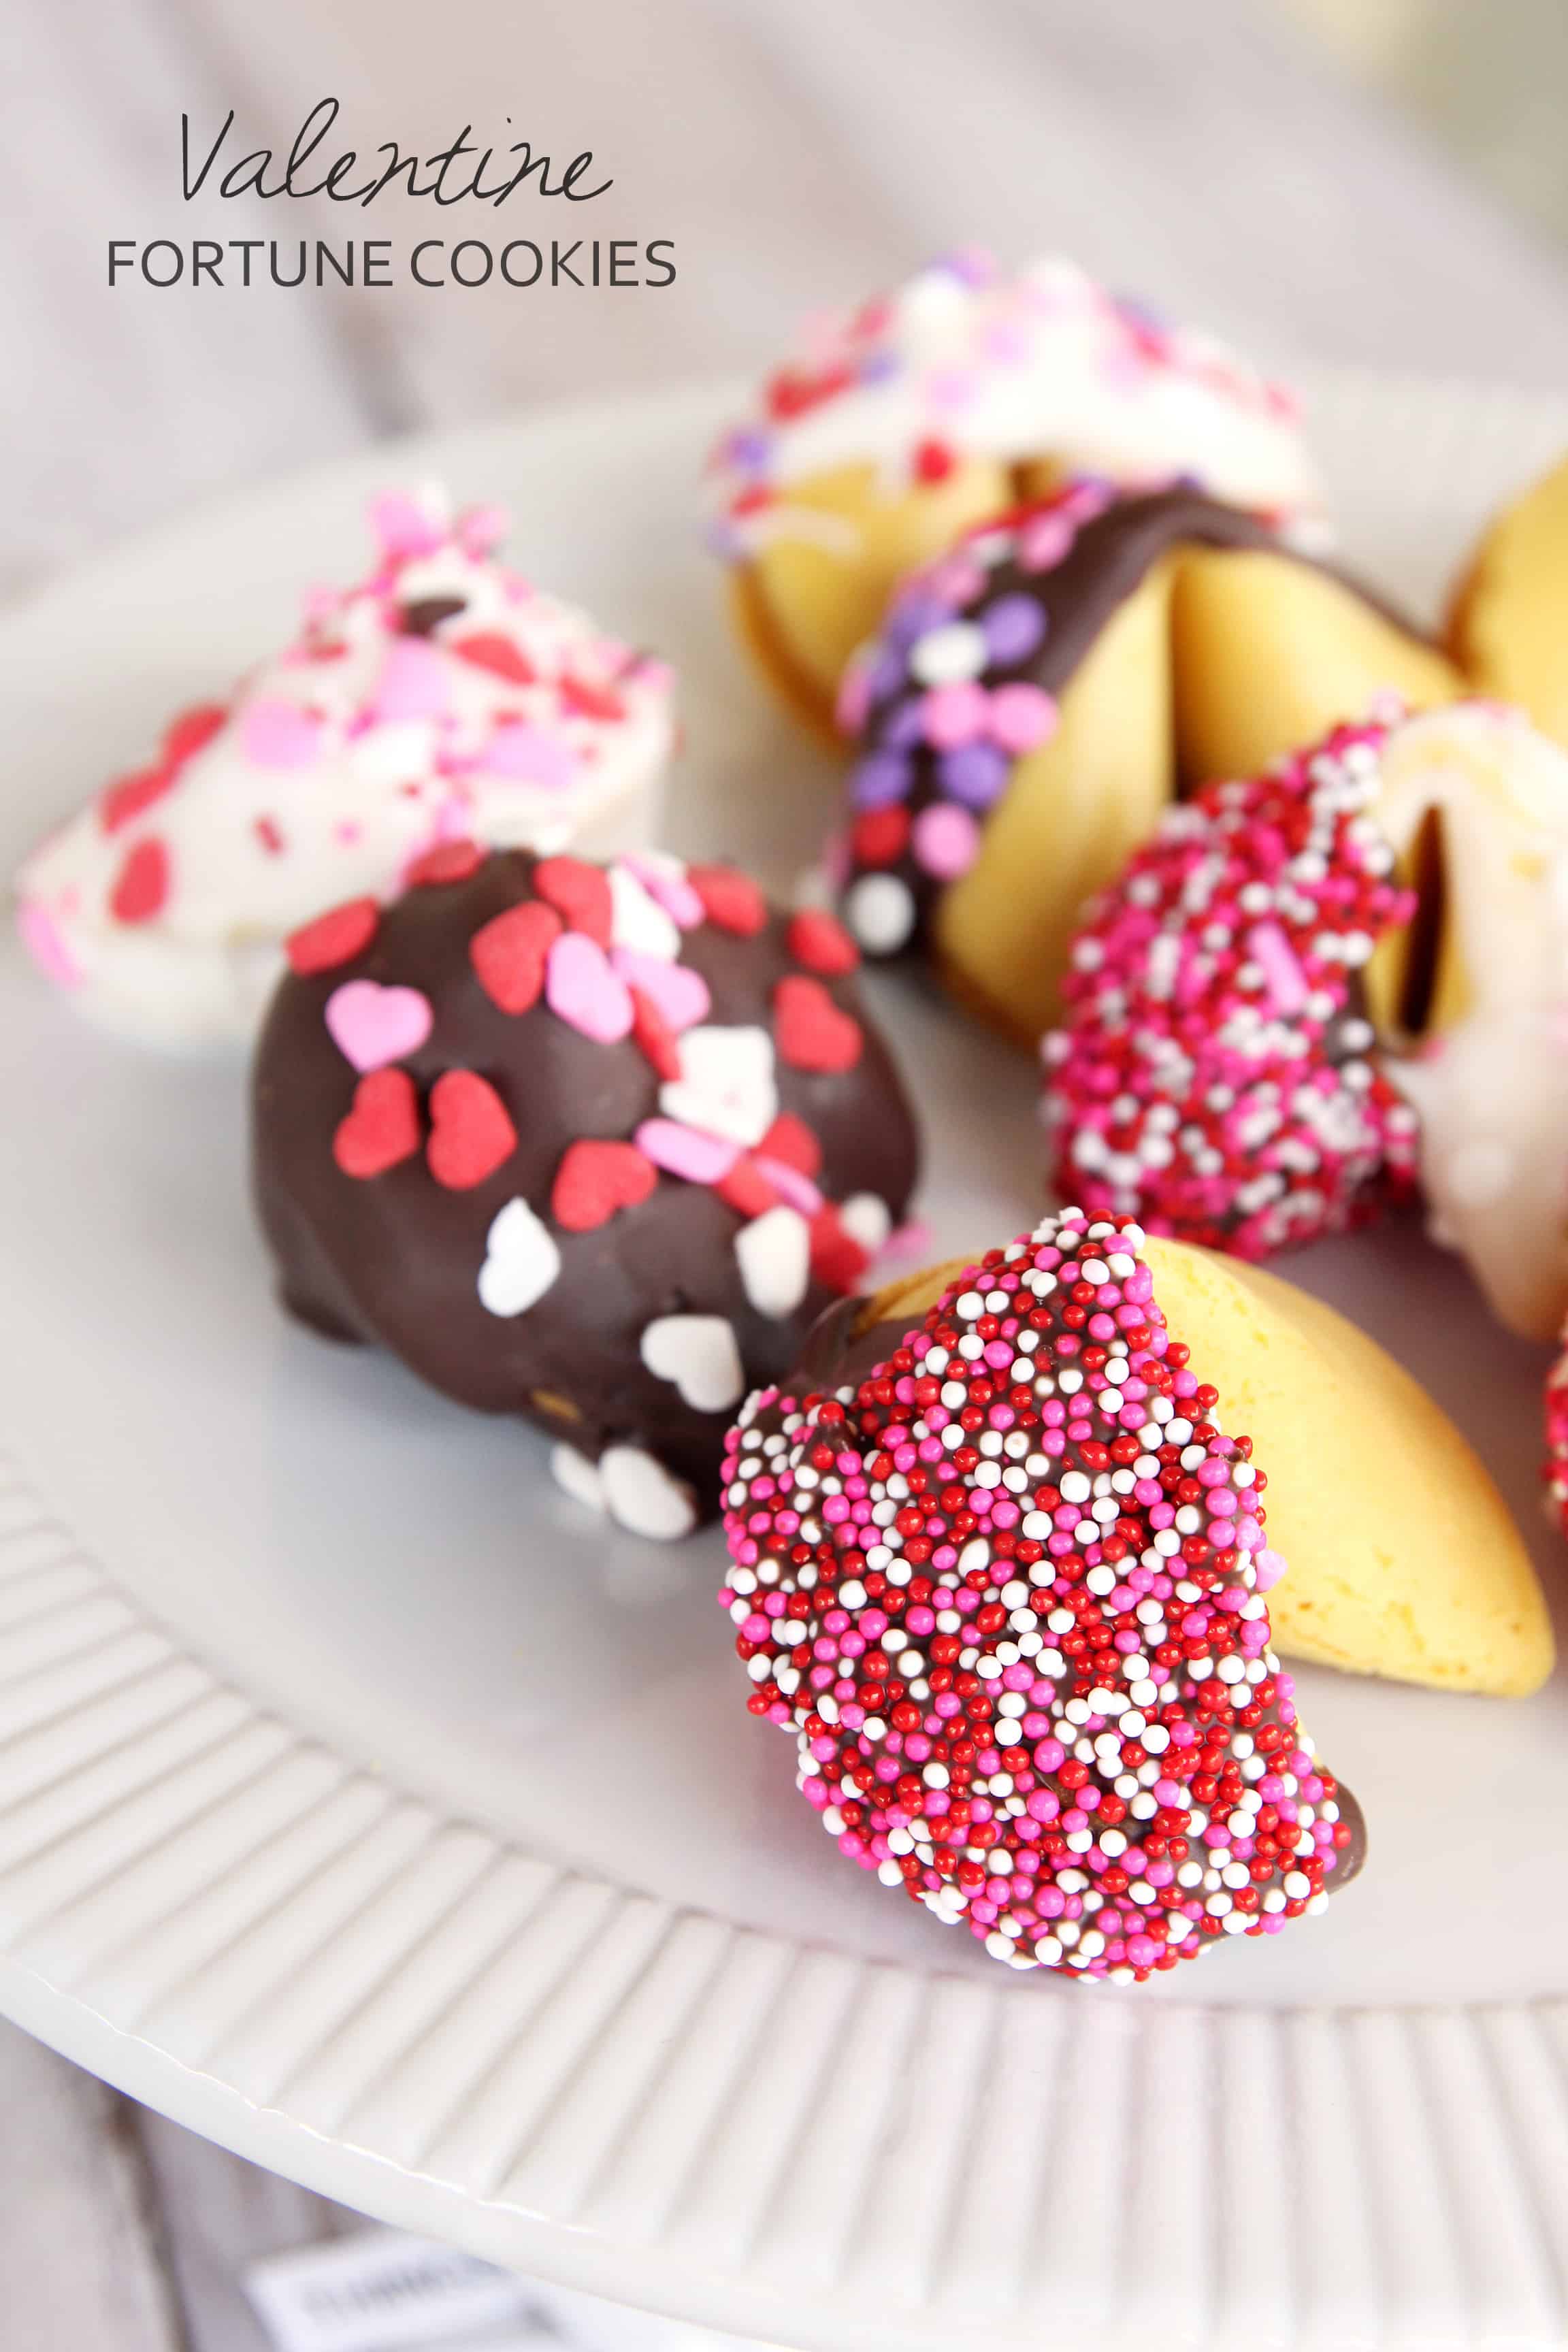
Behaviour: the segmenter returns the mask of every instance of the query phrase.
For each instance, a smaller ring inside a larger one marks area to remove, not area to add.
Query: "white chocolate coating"
[[[374,571],[355,588],[310,595],[298,640],[247,677],[193,750],[166,743],[163,759],[111,787],[40,845],[17,876],[21,929],[37,961],[95,1020],[151,1043],[190,1046],[247,1036],[279,973],[286,935],[323,909],[357,896],[391,897],[413,859],[446,838],[603,856],[643,846],[657,834],[658,788],[674,737],[671,673],[501,565],[492,552],[502,520],[490,509],[450,516],[438,492],[382,497],[372,510],[382,551]]]
[[[1414,1052],[1389,1051],[1385,1066],[1420,1117],[1422,1180],[1436,1235],[1465,1255],[1500,1318],[1523,1335],[1553,1338],[1568,1307],[1568,756],[1514,710],[1471,701],[1413,718],[1391,733],[1384,751],[1376,814],[1397,853],[1408,849],[1428,811],[1439,812],[1446,882],[1438,961],[1454,1011],[1444,1017],[1440,976],[1436,1020]]]
[[[826,517],[790,504],[788,486],[846,466],[871,464],[890,496],[904,489],[925,446],[1014,463],[1036,457],[1137,486],[1191,475],[1209,494],[1315,530],[1321,494],[1290,396],[1212,338],[1166,326],[1110,295],[1070,261],[1044,259],[1006,279],[982,256],[961,255],[928,268],[891,297],[818,326],[800,361],[773,377],[751,417],[722,439],[713,457],[722,551],[741,558],[771,538],[821,535]]]

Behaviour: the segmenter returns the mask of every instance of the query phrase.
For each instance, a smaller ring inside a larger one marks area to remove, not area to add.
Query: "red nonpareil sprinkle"
[[[855,819],[850,831],[850,849],[856,865],[875,868],[893,865],[902,854],[910,838],[910,818],[903,806],[893,805],[865,811]]]
[[[933,486],[946,480],[957,467],[957,457],[951,446],[938,439],[927,437],[917,446],[913,454],[912,469],[916,479],[925,486]]]
[[[549,949],[563,930],[562,918],[553,908],[535,900],[503,910],[474,933],[469,943],[469,960],[482,988],[500,1011],[518,1016],[530,1009],[542,993]]]
[[[110,912],[123,925],[134,926],[154,919],[167,900],[170,887],[170,857],[164,843],[155,835],[139,840],[127,854],[109,898]]]
[[[604,869],[574,857],[563,856],[542,859],[534,870],[534,887],[560,914],[567,927],[583,932],[606,952],[611,945],[613,903],[608,878]]]
[[[392,1066],[373,1072],[359,1079],[350,1112],[338,1126],[333,1138],[333,1158],[343,1174],[357,1180],[370,1180],[416,1154],[422,1139],[416,1087],[407,1072]]]
[[[857,969],[860,961],[859,949],[844,926],[832,914],[817,909],[800,909],[791,918],[786,934],[786,948],[791,956],[808,969],[827,977],[843,977]]]
[[[428,1103],[431,1130],[426,1149],[427,1164],[434,1180],[450,1190],[470,1190],[486,1181],[510,1156],[517,1145],[517,1129],[493,1085],[475,1072],[459,1069],[444,1072],[431,1087]]]
[[[658,1168],[634,1145],[626,1141],[583,1139],[567,1146],[552,1185],[551,1208],[553,1220],[566,1231],[579,1233],[597,1229],[621,1210],[636,1207],[650,1196],[658,1181]]]
[[[464,838],[437,844],[410,863],[405,878],[408,887],[435,887],[459,882],[469,877],[484,861],[488,852],[478,844]]]
[[[792,1066],[815,1073],[838,1075],[852,1069],[860,1058],[865,1037],[858,1021],[837,1006],[821,981],[790,974],[778,982],[773,992],[774,1037],[780,1057]]]
[[[380,924],[380,911],[377,902],[368,896],[342,903],[296,929],[286,940],[286,953],[292,971],[303,976],[333,970],[359,956],[372,943]]]
[[[726,865],[693,865],[688,868],[687,878],[700,898],[708,920],[736,936],[750,937],[759,933],[767,920],[767,903],[757,883],[739,869]]]

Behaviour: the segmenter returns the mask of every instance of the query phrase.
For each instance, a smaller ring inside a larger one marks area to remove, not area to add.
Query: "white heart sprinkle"
[[[773,1039],[767,1031],[757,1026],[708,1024],[689,1028],[678,1039],[682,1076],[661,1087],[660,1108],[668,1118],[749,1147],[760,1142],[778,1113]]]
[[[499,1212],[488,1229],[486,1258],[479,1273],[478,1290],[481,1303],[491,1315],[510,1318],[523,1313],[549,1290],[560,1272],[561,1259],[556,1242],[525,1200],[516,1196]]]
[[[733,1329],[726,1318],[710,1315],[677,1314],[656,1318],[644,1328],[639,1347],[643,1362],[657,1378],[673,1382],[684,1402],[699,1412],[717,1412],[734,1405],[743,1393],[745,1384],[742,1361]]]
[[[599,1459],[600,1484],[605,1507],[616,1523],[633,1533],[657,1540],[671,1540],[688,1534],[695,1527],[697,1516],[692,1490],[642,1448],[622,1444],[608,1447]]]
[[[851,1195],[841,1203],[839,1211],[840,1222],[847,1232],[871,1256],[875,1256],[886,1242],[891,1227],[891,1217],[887,1202],[874,1193],[865,1192]]]
[[[681,941],[678,926],[641,881],[618,860],[607,867],[611,897],[611,936],[613,947],[673,962],[679,957]]]
[[[550,1466],[553,1480],[572,1499],[602,1514],[605,1509],[602,1478],[597,1465],[571,1445],[557,1444],[551,1449]]]
[[[735,1237],[735,1252],[747,1297],[760,1313],[778,1319],[797,1308],[805,1293],[809,1278],[810,1234],[806,1220],[795,1209],[779,1204],[744,1225]]]

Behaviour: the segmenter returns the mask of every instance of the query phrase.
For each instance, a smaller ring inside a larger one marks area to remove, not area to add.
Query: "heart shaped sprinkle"
[[[537,675],[532,665],[510,639],[498,633],[478,632],[447,642],[447,650],[467,662],[512,684],[526,685],[533,682]]]
[[[727,1174],[738,1158],[738,1147],[730,1140],[664,1118],[645,1120],[636,1130],[636,1145],[655,1165],[688,1181],[705,1184],[717,1182]]]
[[[634,1011],[632,1038],[662,1083],[678,1080],[681,1068],[678,1037],[650,999],[635,987],[631,991]]]
[[[443,651],[418,635],[399,635],[391,641],[369,706],[374,719],[383,724],[440,719],[450,703],[448,674]]]
[[[852,1069],[859,1060],[864,1042],[860,1024],[836,1005],[820,980],[791,974],[779,982],[773,994],[775,1034],[780,1056],[794,1067],[819,1074],[838,1075]]]
[[[553,908],[535,900],[505,910],[475,931],[469,942],[469,960],[483,990],[502,1012],[515,1015],[527,1012],[538,999],[543,985],[548,952],[562,934],[562,919]]]
[[[839,1217],[844,1227],[862,1247],[868,1259],[876,1257],[888,1242],[891,1228],[890,1212],[885,1200],[871,1192],[861,1192],[849,1196],[839,1204]]]
[[[560,1249],[543,1223],[523,1198],[514,1197],[500,1211],[488,1228],[487,1253],[477,1281],[480,1304],[493,1316],[509,1319],[523,1314],[552,1287],[561,1269]]]
[[[465,880],[484,863],[487,852],[472,840],[458,839],[437,843],[410,863],[404,877],[405,887],[435,887]]]
[[[819,1176],[823,1162],[822,1144],[806,1122],[790,1112],[781,1112],[757,1145],[759,1155],[785,1163],[808,1178]]]
[[[676,1314],[655,1318],[645,1327],[639,1343],[643,1363],[657,1378],[672,1382],[683,1402],[699,1412],[722,1412],[739,1402],[746,1388],[742,1360],[732,1327],[726,1318],[711,1315]]]
[[[810,1270],[811,1234],[806,1219],[786,1204],[771,1208],[744,1226],[735,1237],[734,1248],[746,1297],[760,1314],[777,1319],[793,1313],[806,1294]]]
[[[405,986],[384,986],[370,979],[359,979],[342,983],[328,999],[324,1010],[325,1025],[340,1050],[357,1070],[369,1073],[414,1054],[428,1036],[434,1021],[430,1002],[420,991]]]
[[[175,764],[167,760],[120,778],[105,789],[98,803],[100,821],[104,833],[112,835],[153,805],[171,789],[175,780]]]
[[[110,913],[119,922],[132,927],[155,919],[167,899],[171,879],[169,854],[163,841],[155,835],[143,837],[132,847],[122,863],[108,900]]]
[[[680,931],[671,914],[663,907],[627,862],[618,860],[607,869],[612,899],[611,948],[654,959],[667,965],[674,962],[681,950]]]
[[[658,1540],[672,1540],[691,1532],[698,1517],[692,1490],[642,1448],[624,1444],[608,1447],[598,1460],[599,1488],[605,1508],[617,1524],[638,1536]]]
[[[658,1171],[651,1160],[633,1144],[619,1140],[583,1139],[569,1145],[560,1162],[552,1192],[551,1212],[555,1223],[570,1233],[595,1230],[620,1210],[635,1207],[649,1197],[658,1182]]]
[[[332,1150],[336,1164],[346,1176],[360,1180],[372,1179],[413,1156],[418,1150],[421,1138],[417,1093],[410,1075],[402,1069],[389,1068],[372,1073],[358,1081],[351,1110],[335,1130]]]
[[[810,1266],[813,1278],[826,1287],[844,1293],[855,1290],[868,1264],[868,1254],[859,1241],[846,1228],[836,1206],[823,1203],[812,1217],[810,1228]]]
[[[617,947],[611,952],[612,966],[630,986],[652,1000],[668,1026],[679,1034],[705,1020],[711,1008],[710,990],[701,974],[682,964]]]
[[[748,1155],[742,1155],[726,1175],[713,1187],[721,1200],[737,1214],[748,1222],[756,1219],[779,1203],[780,1194],[769,1181],[756,1160]]]
[[[612,938],[612,898],[609,881],[603,869],[575,858],[563,856],[545,858],[535,868],[533,883],[538,894],[557,909],[569,928],[584,934],[603,950],[608,951]]]
[[[832,914],[817,909],[800,909],[791,919],[786,934],[786,950],[795,961],[826,977],[841,977],[855,970],[860,961],[859,948],[841,923]]]
[[[338,968],[364,951],[375,936],[380,921],[380,909],[374,898],[363,897],[340,904],[292,932],[286,940],[286,953],[292,971],[304,977]]]
[[[171,767],[177,770],[205,746],[226,722],[228,712],[225,705],[207,703],[189,707],[174,717],[166,727],[163,740],[163,760]]]
[[[698,865],[688,867],[688,880],[700,898],[708,919],[721,929],[741,937],[753,936],[763,928],[768,913],[766,900],[757,884],[737,868],[720,865]]]
[[[824,1207],[823,1194],[816,1183],[787,1162],[773,1160],[759,1150],[752,1164],[776,1196],[809,1218],[815,1218]]]
[[[682,930],[695,928],[704,920],[703,902],[689,882],[684,864],[666,852],[645,852],[624,860],[626,866]]]
[[[680,1037],[681,1079],[660,1089],[660,1108],[668,1118],[749,1147],[757,1144],[772,1125],[778,1109],[772,1039],[763,1028],[747,1025],[711,1024],[691,1028]]]
[[[459,1068],[444,1073],[429,1090],[431,1132],[426,1150],[428,1166],[435,1180],[450,1190],[469,1190],[482,1183],[502,1165],[517,1146],[517,1132],[503,1103],[489,1082],[476,1073]]]
[[[545,992],[551,1011],[595,1042],[609,1044],[626,1036],[632,1028],[634,1013],[630,991],[596,941],[580,930],[568,930],[554,941],[547,957]]]
[[[312,764],[318,756],[321,731],[320,719],[296,703],[281,698],[260,699],[248,707],[241,723],[241,744],[245,756],[257,765],[275,769],[294,769]]]

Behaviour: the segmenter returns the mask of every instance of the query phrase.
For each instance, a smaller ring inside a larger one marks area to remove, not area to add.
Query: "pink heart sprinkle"
[[[569,786],[575,777],[578,762],[573,748],[558,736],[520,722],[500,727],[479,758],[482,772],[532,783],[556,791]]]
[[[449,695],[447,658],[435,645],[420,637],[397,637],[390,643],[371,704],[372,715],[382,723],[438,718],[447,710]]]
[[[701,975],[686,966],[631,950],[615,949],[610,959],[614,968],[629,985],[647,995],[668,1025],[678,1034],[704,1021],[711,1008],[710,992]]]
[[[693,1182],[708,1184],[719,1182],[733,1168],[741,1153],[734,1143],[676,1121],[654,1118],[640,1124],[633,1138],[638,1150],[666,1171]]]
[[[442,543],[444,531],[429,512],[414,498],[405,493],[394,491],[378,495],[369,504],[370,525],[386,555],[393,557],[408,557],[434,552]]]
[[[633,1024],[634,1007],[630,991],[596,942],[581,931],[566,931],[553,941],[547,959],[545,990],[547,1003],[555,1014],[596,1042],[612,1044],[627,1035]]]
[[[417,1050],[429,1035],[433,1020],[431,1003],[420,991],[405,986],[385,986],[365,978],[343,983],[332,992],[325,1006],[325,1023],[336,1045],[358,1072],[366,1073],[387,1066]]]
[[[42,972],[58,985],[68,988],[79,985],[83,976],[57,921],[41,900],[23,900],[18,910],[18,928],[25,945]]]
[[[824,1206],[824,1197],[819,1188],[797,1169],[769,1155],[757,1154],[754,1161],[758,1171],[766,1178],[783,1201],[807,1217],[815,1217]]]
[[[246,756],[259,766],[285,769],[310,765],[318,758],[321,722],[295,703],[277,698],[258,700],[246,710],[242,722],[242,743]]]
[[[683,873],[666,866],[653,859],[632,856],[624,860],[627,867],[655,900],[680,929],[699,928],[706,919],[702,899]]]

